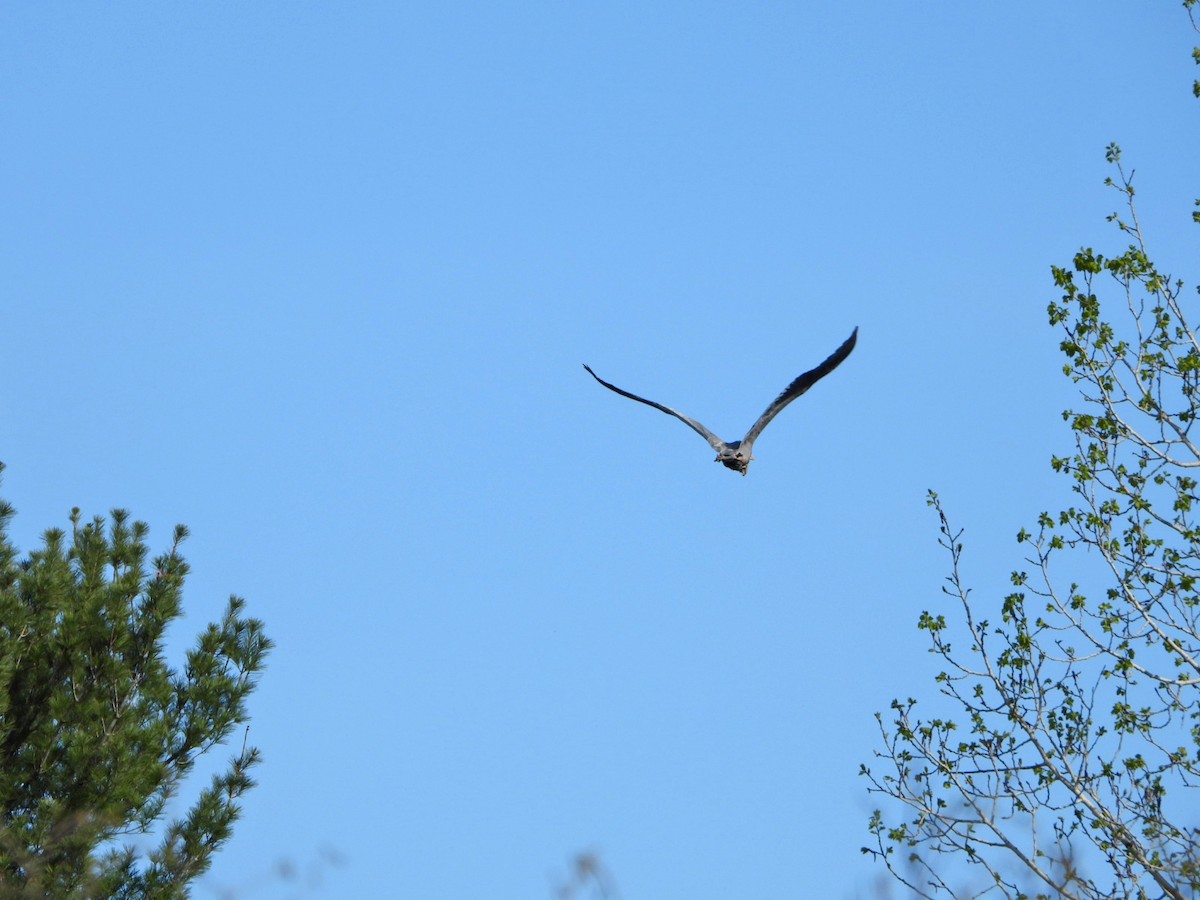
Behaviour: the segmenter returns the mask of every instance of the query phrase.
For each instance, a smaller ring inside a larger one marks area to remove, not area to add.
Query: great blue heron
[[[729,443],[722,440],[698,422],[664,405],[641,397],[621,389],[597,376],[591,368],[584,363],[584,368],[603,386],[623,396],[650,406],[679,419],[698,433],[717,451],[716,461],[728,468],[746,475],[752,456],[753,444],[765,428],[787,405],[810,389],[818,381],[830,373],[847,358],[856,345],[857,326],[847,340],[832,354],[818,366],[794,379],[768,407],[751,427],[742,440]]]

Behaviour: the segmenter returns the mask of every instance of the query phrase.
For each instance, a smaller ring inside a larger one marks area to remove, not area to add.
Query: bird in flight
[[[584,368],[603,386],[623,396],[655,408],[680,420],[701,435],[718,454],[715,461],[745,476],[752,458],[752,451],[754,443],[766,426],[791,402],[806,392],[816,383],[837,368],[849,355],[856,345],[857,326],[847,340],[825,360],[816,367],[802,374],[792,381],[767,408],[740,441],[728,443],[719,438],[700,423],[671,408],[628,392],[602,379],[585,363]]]

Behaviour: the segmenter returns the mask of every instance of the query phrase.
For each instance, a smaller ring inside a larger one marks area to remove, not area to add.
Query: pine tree
[[[188,530],[177,525],[170,549],[149,561],[148,527],[121,509],[84,523],[78,509],[72,510],[70,533],[54,528],[45,533],[41,548],[22,558],[7,536],[14,509],[0,500],[0,812],[0,897],[174,898],[188,896],[188,885],[210,866],[213,852],[228,839],[260,752],[245,745],[179,820],[163,823],[164,805],[176,794],[200,755],[214,748],[247,721],[246,700],[255,685],[271,645],[260,621],[243,616],[244,600],[232,596],[220,623],[211,624],[201,633],[182,670],[171,669],[164,657],[164,632],[179,615],[188,567],[179,550]],[[121,841],[129,835],[150,835],[142,851]]]

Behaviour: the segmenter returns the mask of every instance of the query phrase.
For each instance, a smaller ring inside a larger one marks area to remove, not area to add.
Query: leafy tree
[[[199,758],[247,720],[246,704],[271,645],[260,621],[242,616],[244,601],[231,596],[224,618],[201,633],[181,672],[168,667],[163,654],[164,631],[179,615],[187,565],[178,550],[188,531],[177,525],[171,548],[148,563],[147,526],[120,510],[83,524],[78,508],[71,513],[71,531],[47,530],[42,547],[22,560],[6,535],[13,508],[0,500],[0,813],[0,897],[185,898],[190,882],[209,868],[213,852],[228,838],[239,811],[238,800],[253,784],[247,771],[259,761],[258,750],[244,746],[225,771],[215,776],[183,818],[161,826],[164,808]],[[144,851],[120,843],[122,836],[147,834],[160,825]]]
[[[936,678],[951,715],[921,718],[915,699],[893,701],[890,721],[880,720],[886,773],[862,766],[872,790],[897,800],[905,818],[889,823],[879,810],[869,820],[876,855],[895,877],[922,896],[967,894],[950,886],[967,870],[983,874],[980,891],[1006,897],[1196,897],[1200,888],[1200,659],[1200,438],[1192,433],[1200,414],[1200,343],[1182,305],[1183,283],[1161,273],[1150,259],[1118,146],[1110,145],[1106,156],[1117,174],[1105,182],[1122,196],[1123,211],[1109,216],[1130,243],[1111,258],[1085,247],[1068,266],[1051,269],[1062,299],[1048,305],[1049,322],[1063,333],[1064,371],[1080,388],[1080,406],[1063,414],[1075,440],[1072,452],[1051,459],[1053,469],[1070,479],[1076,505],[1039,516],[1036,529],[1017,534],[1029,567],[1012,572],[1013,590],[994,611],[972,598],[960,575],[963,545],[935,493],[929,494],[951,562],[945,593],[958,603],[955,625],[944,614],[924,612],[918,623],[946,668]]]

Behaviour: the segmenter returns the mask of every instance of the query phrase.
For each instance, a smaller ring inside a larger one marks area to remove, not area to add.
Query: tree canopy
[[[861,767],[873,790],[896,802],[871,816],[872,853],[899,879],[922,896],[984,894],[1011,897],[1193,897],[1200,889],[1200,827],[1196,791],[1200,778],[1200,442],[1192,432],[1200,415],[1200,346],[1182,282],[1160,271],[1151,258],[1136,210],[1133,180],[1115,143],[1105,153],[1116,174],[1105,182],[1121,197],[1121,209],[1109,217],[1128,243],[1113,256],[1082,248],[1068,265],[1051,268],[1060,297],[1048,305],[1048,323],[1060,330],[1065,374],[1079,387],[1079,406],[1063,412],[1074,446],[1050,464],[1071,482],[1073,505],[1037,516],[1036,526],[1017,535],[1025,559],[1011,575],[1013,590],[992,608],[973,597],[959,570],[965,547],[935,492],[929,494],[951,562],[945,593],[955,601],[952,612],[923,612],[918,623],[943,664],[935,715],[922,718],[917,699],[894,700],[890,717],[880,715],[882,767]],[[982,873],[982,883],[963,889],[970,873]]]
[[[23,559],[7,536],[14,509],[0,502],[0,826],[0,896],[168,898],[187,896],[189,883],[209,867],[213,853],[230,836],[242,796],[253,784],[248,771],[260,761],[259,751],[245,744],[179,819],[163,823],[164,810],[200,756],[224,741],[248,720],[246,705],[271,646],[260,621],[244,616],[244,600],[231,596],[222,620],[203,630],[179,671],[164,659],[164,634],[180,613],[188,566],[180,552],[187,528],[176,526],[170,549],[150,559],[148,526],[121,510],[84,522],[78,509],[72,511],[69,531],[47,530],[40,548]],[[121,840],[139,834],[142,848]]]

